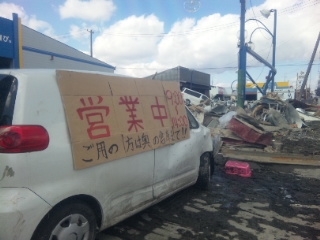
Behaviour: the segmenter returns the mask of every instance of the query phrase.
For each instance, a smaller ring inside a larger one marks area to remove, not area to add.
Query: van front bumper
[[[0,188],[0,239],[11,240],[30,240],[34,231],[39,223],[43,217],[51,208],[51,206],[33,192],[26,188]]]

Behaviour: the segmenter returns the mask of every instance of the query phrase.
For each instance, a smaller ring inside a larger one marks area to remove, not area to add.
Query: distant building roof
[[[210,90],[210,74],[191,69],[180,66],[177,66],[177,67],[163,71],[163,72],[153,74],[153,75],[146,77],[149,78],[167,81],[177,81],[192,84],[201,85],[209,88]]]

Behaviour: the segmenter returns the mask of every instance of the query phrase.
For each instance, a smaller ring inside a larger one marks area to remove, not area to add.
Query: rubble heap
[[[213,105],[209,111],[206,106],[192,106],[188,108],[192,111],[197,111],[196,116],[203,115],[200,119],[203,124],[211,129],[211,133],[214,140],[218,139],[221,140],[219,147],[243,151],[290,154],[300,154],[304,156],[320,156],[320,127],[319,108],[317,105],[310,105],[293,100],[289,101],[283,101],[274,94],[261,98],[260,100],[247,104],[244,109],[235,107],[235,104],[220,103]],[[313,118],[307,121],[309,115]],[[308,113],[301,113],[308,109]]]

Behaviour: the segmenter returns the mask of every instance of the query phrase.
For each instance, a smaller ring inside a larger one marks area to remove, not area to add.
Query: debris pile
[[[189,109],[193,112],[197,112],[197,115],[201,114],[204,116],[200,120],[204,125],[210,128],[212,136],[215,142],[219,138],[219,150],[221,146],[221,151],[227,150],[266,153],[274,153],[286,155],[299,154],[303,156],[311,156],[320,159],[320,116],[319,106],[306,104],[295,100],[283,101],[275,93],[263,97],[257,101],[247,104],[245,108],[235,108],[234,104],[228,105],[227,102],[216,104],[209,110],[204,106],[190,106]],[[216,148],[218,143],[214,143]]]
[[[301,154],[306,155],[304,156],[311,155],[319,155],[320,157],[320,121],[314,121],[308,123],[308,127],[304,128],[299,131],[294,130],[290,131],[289,131],[287,135],[281,138],[282,146],[281,152],[282,151],[283,152]]]

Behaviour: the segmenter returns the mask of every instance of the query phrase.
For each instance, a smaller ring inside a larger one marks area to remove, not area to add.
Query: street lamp
[[[272,38],[273,50],[272,61],[272,65],[274,69],[275,67],[275,63],[276,45],[276,35],[277,17],[277,10],[275,9],[271,9],[269,10],[262,10],[260,11],[262,15],[266,18],[268,18],[273,11],[274,15],[274,22]],[[271,81],[271,92],[275,91],[274,90],[274,76],[273,74]]]
[[[240,20],[240,37],[238,45],[239,49],[239,57],[238,74],[238,78],[237,97],[238,95],[237,106],[239,107],[243,107],[245,98],[246,74],[254,84],[255,83],[251,76],[248,73],[246,69],[246,62],[247,58],[246,57],[247,53],[251,54],[255,58],[270,68],[269,74],[267,77],[267,83],[266,83],[263,91],[258,87],[259,91],[265,94],[268,87],[269,82],[271,82],[271,92],[275,91],[274,90],[274,77],[276,73],[275,64],[276,35],[277,13],[276,9],[266,10],[260,11],[265,17],[269,17],[272,11],[274,14],[274,23],[273,34],[259,19],[249,19],[245,21],[246,5],[246,0],[240,0],[241,9]],[[259,27],[252,32],[251,36],[255,30],[259,29],[263,29],[269,33],[272,37],[273,48],[272,65],[271,65],[258,54],[253,51],[252,46],[251,37],[249,42],[245,44],[245,22],[252,20],[259,22],[264,27]]]
[[[247,19],[246,22],[251,21],[255,21],[261,24],[261,26],[256,28],[252,31],[250,35],[249,42],[246,43],[246,53],[248,53],[258,60],[259,61],[270,68],[270,69],[269,73],[267,77],[267,81],[262,91],[257,85],[258,90],[265,96],[268,86],[270,82],[271,84],[270,88],[272,93],[274,90],[274,77],[276,73],[275,65],[275,61],[276,39],[276,10],[274,9],[271,10],[262,10],[261,12],[263,16],[267,17],[269,16],[271,12],[275,12],[274,30],[273,33],[270,31],[264,23],[257,19]],[[265,59],[255,52],[253,50],[254,45],[251,40],[253,35],[257,30],[263,30],[267,32],[272,38],[273,51],[272,58],[272,64],[268,63]],[[251,76],[250,76],[247,71],[246,73],[252,82],[255,83]]]

